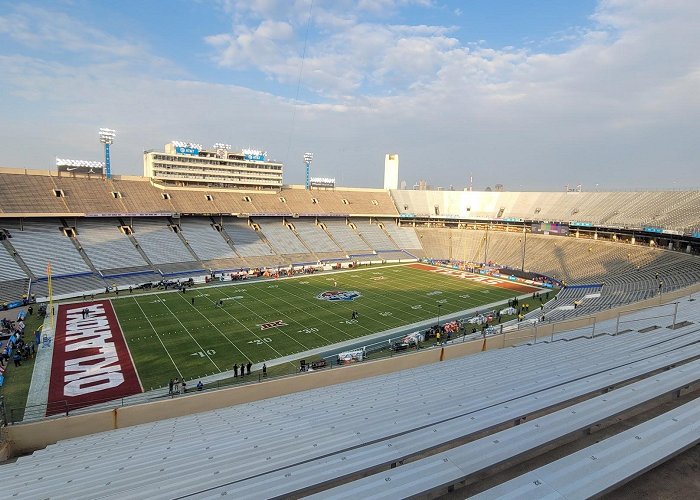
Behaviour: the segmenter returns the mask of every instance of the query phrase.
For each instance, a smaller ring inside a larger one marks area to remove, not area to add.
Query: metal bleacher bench
[[[481,500],[494,499],[581,499],[601,495],[614,489],[661,463],[700,443],[700,397],[675,409],[600,442],[488,490],[474,497]]]
[[[318,498],[404,498],[416,495],[445,492],[447,488],[520,455],[524,455],[570,435],[583,431],[653,400],[675,392],[689,385],[700,382],[700,361],[696,361],[645,379],[511,428],[487,436],[469,443],[396,468],[361,479],[318,494]],[[508,494],[509,489],[500,489],[496,495],[487,495],[482,498],[504,498],[503,493]],[[533,488],[533,498],[540,498],[543,491]],[[522,498],[520,490],[512,498]],[[571,481],[576,476],[572,475],[566,480]],[[595,468],[604,468],[598,462]]]

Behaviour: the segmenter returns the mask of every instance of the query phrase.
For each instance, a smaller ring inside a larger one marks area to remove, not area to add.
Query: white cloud
[[[241,87],[180,78],[176,71],[143,71],[144,61],[159,60],[141,43],[106,35],[104,46],[90,47],[90,36],[65,33],[77,21],[67,16],[59,18],[59,27],[40,27],[32,38],[32,19],[47,19],[12,10],[0,18],[0,33],[26,45],[55,43],[82,56],[111,50],[121,54],[113,65],[103,66],[91,58],[62,62],[30,55],[0,53],[0,92],[7,96],[0,125],[0,146],[9,165],[46,168],[55,155],[99,159],[96,127],[110,125],[120,132],[113,151],[117,172],[140,173],[142,148],[155,148],[172,139],[260,146],[287,163],[286,182],[302,182],[301,155],[307,149],[315,152],[315,174],[335,176],[345,185],[380,186],[384,153],[399,152],[402,178],[410,184],[423,177],[435,185],[463,185],[472,172],[478,187],[502,183],[508,188],[556,188],[570,182],[615,187],[694,185],[700,147],[696,137],[700,112],[700,56],[694,48],[700,45],[700,1],[603,0],[593,14],[593,28],[564,31],[574,47],[555,55],[531,47],[496,49],[478,41],[456,39],[452,27],[411,25],[368,18],[367,9],[380,9],[386,17],[402,7],[399,2],[375,2],[361,10],[351,2],[316,2],[312,10],[313,21],[303,73],[303,87],[317,94],[318,103],[293,105],[290,99]],[[206,40],[225,71],[256,68],[269,77],[295,88],[299,71],[309,5],[308,1],[226,2],[232,25],[231,32],[213,34]]]

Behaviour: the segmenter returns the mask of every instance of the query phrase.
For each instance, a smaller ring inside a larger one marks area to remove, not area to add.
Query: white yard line
[[[172,311],[162,299],[156,294],[156,297],[161,301],[160,303],[166,307],[171,314],[183,328],[190,337],[200,349],[201,351],[217,369],[220,373],[222,370],[218,366],[212,359],[206,351],[190,332],[190,330],[183,324],[178,315],[172,312]]]
[[[142,314],[150,326],[168,356],[179,375],[181,379],[184,379],[183,375],[178,366],[174,361],[171,355],[148,317],[138,301],[133,297],[134,301],[142,312]]]
[[[232,345],[239,351],[239,353],[249,361],[251,361],[249,357],[222,331],[204,314],[196,307],[189,302],[187,300],[184,296],[184,294],[180,294],[182,299],[186,302],[228,341]],[[261,340],[261,337],[256,334],[253,330],[244,325],[236,318],[227,311],[225,309],[221,308],[227,315],[233,319],[240,325],[247,330],[257,338]],[[281,354],[267,343],[264,344],[267,345],[280,356]],[[207,297],[203,297],[215,304],[216,302],[212,300]]]
[[[125,345],[133,367],[140,385],[142,393],[144,391],[144,387],[141,381],[136,364],[130,351],[129,343],[127,342],[125,332],[120,323],[116,310],[111,302],[111,300],[107,299],[110,304],[115,319],[120,330],[121,335]]]

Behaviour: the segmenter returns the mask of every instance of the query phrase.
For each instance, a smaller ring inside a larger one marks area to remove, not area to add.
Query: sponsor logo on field
[[[276,321],[255,325],[259,326],[261,330],[266,330],[268,329],[286,326],[288,325],[282,321],[284,320],[277,320]]]
[[[360,292],[356,291],[326,291],[317,295],[316,298],[321,300],[334,301],[352,301],[361,296]]]

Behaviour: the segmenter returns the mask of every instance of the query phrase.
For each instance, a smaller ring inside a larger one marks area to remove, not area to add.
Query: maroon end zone
[[[430,271],[463,279],[501,288],[505,288],[522,293],[531,293],[539,291],[541,289],[533,285],[505,280],[501,278],[496,278],[488,275],[484,275],[458,270],[419,263],[414,263],[407,266],[417,269]]]
[[[51,375],[46,415],[49,416],[107,401],[140,393],[142,389],[123,335],[110,301],[98,301],[58,306]],[[82,312],[85,308],[89,311],[88,318],[83,318]]]

